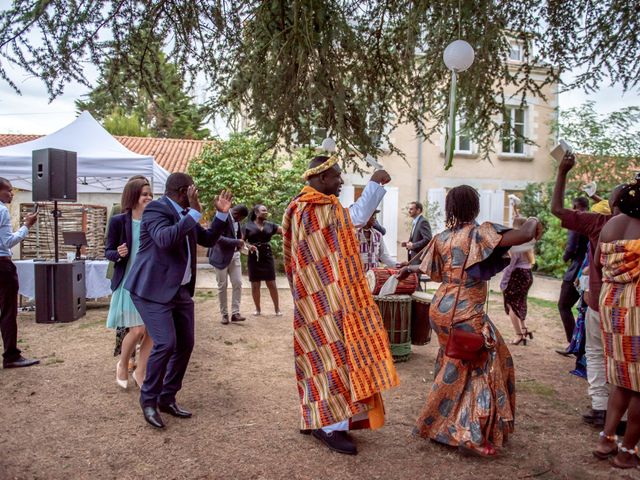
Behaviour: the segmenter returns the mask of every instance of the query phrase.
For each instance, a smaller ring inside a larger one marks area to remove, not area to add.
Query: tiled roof
[[[41,137],[43,135],[36,135],[14,134],[0,134],[0,147],[4,147],[26,142],[34,140]]]
[[[211,142],[199,140],[141,137],[119,136],[114,136],[120,143],[133,152],[140,154],[153,156],[158,164],[170,172],[185,172],[187,168],[189,161],[200,154],[206,144]],[[41,135],[5,134],[0,134],[0,147],[8,146],[34,140],[41,137]]]
[[[199,140],[142,137],[116,136],[114,137],[127,148],[135,153],[153,156],[158,164],[170,172],[185,172],[187,168],[189,161],[200,154],[206,144],[211,142]]]

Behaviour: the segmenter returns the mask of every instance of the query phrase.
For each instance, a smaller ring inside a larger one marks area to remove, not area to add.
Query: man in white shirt
[[[28,230],[37,220],[37,212],[26,215],[24,223],[16,232],[12,232],[10,214],[6,205],[10,203],[14,196],[11,183],[5,178],[0,177],[0,330],[4,346],[3,359],[3,368],[15,368],[26,367],[38,364],[40,360],[24,358],[17,346],[17,298],[19,286],[16,267],[11,260],[12,253],[11,249],[22,241],[28,235]]]

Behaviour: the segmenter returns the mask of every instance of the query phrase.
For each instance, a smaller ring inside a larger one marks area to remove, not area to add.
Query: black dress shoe
[[[565,350],[560,349],[556,349],[555,351],[556,353],[565,357],[569,357],[573,355],[575,355],[574,354]]]
[[[237,313],[238,314],[232,314],[231,319],[232,322],[238,322],[245,321],[246,319],[246,318]]]
[[[351,455],[357,455],[357,449],[354,443],[344,431],[336,431],[328,433],[321,429],[311,431],[311,435],[321,441],[330,449],[339,453]]]
[[[147,422],[154,427],[160,429],[166,427],[157,409],[153,407],[149,406],[142,408],[144,417]]]
[[[28,359],[21,356],[18,359],[10,361],[3,360],[3,368],[20,368],[32,366],[40,363],[40,361],[36,359]]]
[[[173,416],[180,418],[190,418],[192,415],[192,413],[181,408],[174,402],[167,405],[159,405],[159,409],[161,412],[168,413]]]
[[[228,315],[223,315],[222,318],[221,323],[225,325],[228,324],[229,324],[229,319]]]
[[[582,415],[583,421],[588,424],[598,428],[604,426],[606,414],[606,410],[598,410],[590,409]]]

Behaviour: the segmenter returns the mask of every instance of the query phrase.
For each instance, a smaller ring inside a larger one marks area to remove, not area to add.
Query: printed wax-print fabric
[[[487,293],[487,283],[470,277],[462,268],[468,253],[467,269],[487,259],[498,245],[505,228],[491,223],[467,225],[457,230],[446,230],[434,237],[423,259],[421,269],[435,280],[442,282],[435,294],[430,307],[430,320],[433,331],[437,334],[440,349],[437,356],[434,381],[430,389],[426,403],[417,421],[415,432],[422,437],[453,446],[469,442],[480,446],[487,440],[498,446],[502,445],[514,428],[515,400],[515,379],[513,359],[499,332],[484,312],[484,306]],[[456,294],[460,285],[460,292],[455,313],[455,327],[478,333],[482,332],[495,343],[495,348],[487,352],[477,361],[465,361],[447,357],[444,353],[450,330]]]

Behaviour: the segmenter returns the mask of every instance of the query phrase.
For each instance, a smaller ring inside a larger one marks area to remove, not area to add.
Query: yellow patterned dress
[[[514,429],[515,399],[515,377],[513,359],[499,332],[484,311],[487,294],[487,282],[473,278],[468,274],[492,256],[501,239],[501,234],[508,229],[499,225],[484,223],[480,225],[468,225],[456,230],[447,230],[435,236],[428,247],[421,265],[421,271],[429,275],[433,281],[442,282],[434,296],[430,308],[430,320],[433,331],[437,334],[440,347],[435,365],[435,377],[425,405],[417,421],[415,433],[443,444],[455,446],[468,442],[480,446],[488,441],[500,447]],[[483,333],[495,342],[495,348],[476,361],[465,361],[448,357],[443,353],[449,336],[456,294],[460,290],[455,316],[456,328]],[[466,269],[461,271],[468,254]]]
[[[603,273],[603,286],[600,297],[600,311],[606,367],[607,381],[613,385],[638,392],[640,387],[640,240],[620,240],[612,242],[600,244]]]

